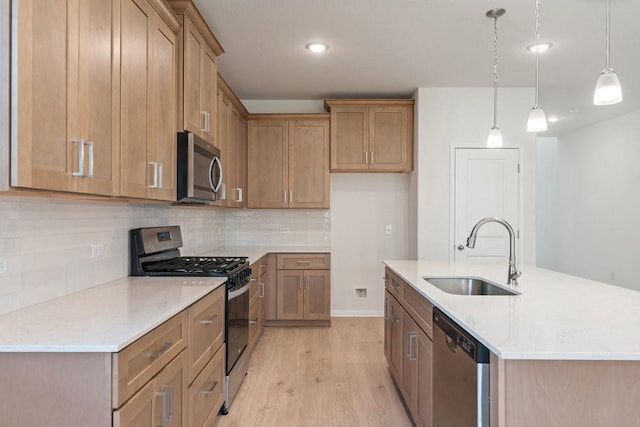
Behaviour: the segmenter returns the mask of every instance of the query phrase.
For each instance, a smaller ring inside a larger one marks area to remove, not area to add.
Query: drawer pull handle
[[[295,262],[298,264],[310,264],[311,261],[309,260],[299,260]]]
[[[167,403],[168,409],[166,419],[170,423],[173,419],[173,413],[174,399],[173,386],[171,385],[166,385],[162,386],[162,388],[168,395],[169,402]]]
[[[249,323],[250,324],[257,324],[258,320],[257,316],[256,318],[250,320]]]
[[[159,357],[163,355],[167,350],[173,346],[173,342],[165,342],[162,347],[159,351],[155,352],[148,353],[148,357],[151,359],[154,359]]]
[[[200,320],[200,323],[203,324],[212,324],[218,316],[217,314],[214,314],[211,318],[203,320]]]
[[[209,384],[211,384],[210,388],[205,390],[201,390],[200,394],[201,393],[206,395],[211,394],[213,393],[218,384],[218,381],[214,381]]]

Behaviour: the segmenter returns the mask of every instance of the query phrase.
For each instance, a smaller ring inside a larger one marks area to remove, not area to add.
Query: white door
[[[475,249],[466,248],[466,241],[473,226],[483,217],[499,217],[510,223],[518,235],[519,227],[519,152],[518,148],[486,149],[455,149],[454,222],[454,262],[466,262],[507,261],[509,252],[509,237],[505,227],[496,223],[487,223],[479,231]]]

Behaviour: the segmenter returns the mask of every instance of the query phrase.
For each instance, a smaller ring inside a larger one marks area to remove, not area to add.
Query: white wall
[[[557,162],[558,140],[554,137],[539,137],[537,141],[536,207],[536,240],[537,244],[536,261],[538,266],[557,270],[557,253],[558,248],[557,235],[558,231],[557,210],[558,197],[557,190],[558,181],[557,170]]]
[[[544,246],[549,252],[540,262],[540,266],[633,289],[640,290],[640,281],[637,274],[637,264],[640,259],[640,228],[637,224],[640,217],[640,198],[638,194],[640,179],[638,164],[640,157],[640,110],[624,116],[560,135],[557,142],[557,166],[556,197],[552,206],[542,204],[541,209],[552,210],[553,214],[542,216],[541,220],[556,220],[542,226],[555,231]]]
[[[419,88],[415,96],[417,103],[417,127],[416,168],[411,179],[411,192],[409,197],[417,200],[417,217],[410,231],[410,236],[415,236],[415,254],[418,259],[439,260],[449,260],[450,248],[450,174],[452,146],[472,147],[485,146],[488,133],[493,121],[493,88]],[[519,246],[521,261],[528,264],[535,264],[536,249],[535,218],[535,162],[536,156],[535,135],[526,132],[526,122],[533,99],[533,89],[526,88],[498,89],[498,125],[502,132],[506,146],[521,147],[521,218]]]
[[[11,311],[129,275],[128,230],[132,228],[165,225],[181,225],[184,243],[184,253],[198,253],[222,243],[225,214],[224,209],[174,207],[159,204],[143,205],[119,203],[26,198],[0,196],[0,256],[8,259],[8,272],[0,275],[0,313]],[[93,243],[103,244],[105,249],[104,257],[91,258],[91,247]]]

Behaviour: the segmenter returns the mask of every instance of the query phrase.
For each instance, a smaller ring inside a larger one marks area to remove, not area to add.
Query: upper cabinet
[[[326,114],[299,114],[297,115],[251,115],[249,119],[248,132],[247,171],[249,193],[247,202],[248,208],[329,208],[329,120]]]
[[[117,53],[114,49],[119,35],[118,1],[104,0],[71,1],[35,0],[13,1],[15,10],[13,26],[15,35],[12,60],[18,73],[12,76],[14,91],[12,103],[13,128],[11,138],[11,185],[17,187],[111,195],[117,194],[119,177],[119,137],[117,129],[119,103]]]
[[[120,127],[121,141],[121,195],[131,197],[169,201],[176,201],[177,79],[177,33],[180,27],[178,19],[162,0],[122,0],[121,13],[120,69],[121,95]]]
[[[233,207],[246,207],[246,201],[247,125],[248,112],[222,76],[218,75],[218,124],[217,145],[220,149],[223,168],[223,188],[221,200],[217,201],[214,205]]]
[[[178,75],[179,89],[178,102],[179,128],[196,134],[211,144],[216,145],[217,69],[217,62],[216,57],[222,54],[224,50],[192,2],[188,0],[169,0],[169,4],[181,20],[182,28],[179,34],[179,71]]]
[[[331,172],[355,172],[359,171],[376,172],[405,172],[413,170],[413,100],[325,100],[325,108],[331,113]]]

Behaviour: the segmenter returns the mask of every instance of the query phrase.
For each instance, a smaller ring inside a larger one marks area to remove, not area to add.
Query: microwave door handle
[[[219,190],[222,183],[222,173],[223,175],[222,166],[219,157],[215,156],[211,162],[209,169],[209,180],[210,186],[213,192],[217,192]],[[216,163],[219,171],[219,176],[218,181],[214,186],[213,179],[213,170],[214,166]]]

